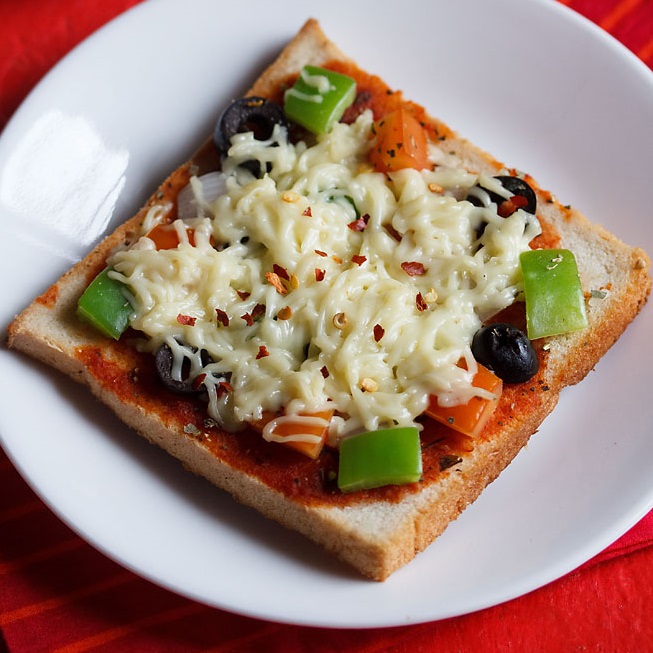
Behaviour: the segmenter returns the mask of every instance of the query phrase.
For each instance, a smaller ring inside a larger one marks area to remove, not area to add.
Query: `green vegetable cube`
[[[573,253],[565,249],[553,249],[551,250],[529,250],[521,254],[520,261],[523,276],[526,307],[527,331],[529,339],[533,339],[570,332],[587,327],[587,321],[584,296],[581,286],[576,261]]]
[[[345,492],[374,488],[389,485],[396,485],[417,482],[422,476],[422,463],[419,433],[415,427],[400,427],[362,433],[345,439],[340,443],[338,481],[338,487]]]
[[[335,123],[339,121],[347,107],[354,102],[356,91],[356,82],[351,77],[322,68],[314,66],[304,66],[294,86],[286,91],[284,109],[287,117],[315,134],[323,134],[329,132]]]
[[[96,276],[79,299],[77,311],[78,316],[89,323],[105,335],[117,340],[123,332],[127,329],[133,309],[125,293],[126,287],[119,281],[108,276],[110,268],[106,268]]]

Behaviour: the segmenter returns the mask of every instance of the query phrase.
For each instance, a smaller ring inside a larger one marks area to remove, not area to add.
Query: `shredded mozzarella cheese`
[[[228,429],[259,419],[267,411],[296,415],[334,409],[333,442],[350,433],[396,425],[414,425],[434,394],[443,404],[456,405],[484,393],[470,384],[477,367],[470,349],[472,336],[485,318],[512,304],[521,291],[518,257],[539,230],[537,221],[520,209],[507,218],[498,217],[495,205],[475,206],[462,198],[477,184],[506,194],[496,181],[437,163],[433,170],[404,170],[387,175],[371,171],[366,163],[371,142],[372,115],[366,111],[351,125],[339,123],[313,145],[288,143],[284,129],[276,128],[269,141],[256,141],[251,133],[237,134],[223,166],[225,192],[208,204],[197,181],[192,184],[200,214],[178,226],[179,247],[158,252],[145,236],[131,249],[115,253],[109,264],[134,295],[136,310],[131,326],[147,335],[142,348],[154,352],[166,342],[178,362],[174,373],[181,374],[181,360],[189,359],[192,376],[203,374],[210,416]],[[256,159],[268,173],[258,180],[238,164]],[[447,158],[433,144],[432,161]],[[187,228],[194,229],[194,246],[189,243]],[[180,314],[196,319],[179,321]],[[156,214],[147,219],[150,228]]]

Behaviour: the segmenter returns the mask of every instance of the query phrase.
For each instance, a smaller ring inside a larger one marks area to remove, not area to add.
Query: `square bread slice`
[[[128,220],[19,314],[9,328],[8,345],[46,363],[85,385],[135,431],[180,460],[187,469],[202,476],[267,517],[305,535],[373,580],[383,580],[424,549],[502,472],[555,406],[562,388],[580,382],[620,336],[645,303],[650,289],[649,260],[644,250],[626,245],[573,209],[563,206],[529,177],[538,197],[538,216],[544,228],[543,246],[552,245],[574,251],[587,301],[588,328],[537,342],[540,370],[528,383],[507,385],[497,409],[480,436],[472,443],[443,429],[423,441],[424,478],[418,483],[342,495],[328,482],[336,455],[327,450],[317,462],[264,440],[250,431],[228,434],[204,419],[195,401],[160,391],[149,355],[139,353],[123,339],[116,341],[106,338],[76,317],[77,300],[114,249],[137,241],[145,217],[152,206],[174,206],[178,191],[189,183],[190,177],[216,169],[220,162],[210,141],[166,180],[137,215]],[[247,93],[278,100],[283,90],[306,64],[334,66],[355,76],[360,88],[384,88],[394,102],[406,102],[399,92],[390,91],[380,79],[362,71],[325,36],[317,22],[310,19]],[[450,160],[470,171],[492,175],[506,173],[508,168],[434,118],[424,117],[447,144]],[[589,301],[591,291],[600,291],[601,301]]]

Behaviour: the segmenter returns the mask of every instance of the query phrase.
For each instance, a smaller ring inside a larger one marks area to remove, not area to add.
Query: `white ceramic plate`
[[[318,16],[326,30],[349,54],[503,160],[531,172],[565,202],[572,203],[628,240],[653,250],[649,179],[653,165],[653,85],[651,73],[613,40],[553,1],[490,0],[404,0],[399,15],[396,4],[371,0],[346,5],[303,1],[230,3],[228,11],[210,0],[147,2],[113,22],[76,49],[35,90],[6,129],[0,142],[0,262],[2,327],[100,237],[133,212],[169,170],[187,157],[210,130],[219,108],[243,90],[308,16]],[[24,357],[0,350],[0,430],[5,448],[32,486],[67,523],[112,558],[169,589],[218,607],[271,620],[323,626],[366,627],[415,623],[466,613],[516,597],[561,576],[606,547],[653,506],[653,403],[650,399],[650,360],[653,313],[649,306],[585,382],[563,394],[559,407],[513,464],[433,546],[383,584],[364,581],[300,537],[270,523],[179,468],[176,462],[134,436],[80,387]]]

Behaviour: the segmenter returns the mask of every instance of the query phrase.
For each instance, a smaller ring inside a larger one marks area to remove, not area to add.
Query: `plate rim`
[[[131,20],[130,16],[135,12],[150,12],[155,3],[140,3],[121,14],[83,41],[56,64],[46,76],[30,93],[23,104],[10,119],[0,137],[0,147],[6,134],[15,129],[14,122],[20,120],[23,106],[32,102],[51,80],[55,80],[68,61],[78,58],[85,48],[89,48],[99,34],[108,34],[110,30],[119,31],[121,22]],[[48,498],[39,494],[44,502],[63,521],[88,542],[124,567],[145,578],[161,586],[198,601],[206,602],[206,598],[195,596],[186,589],[176,587],[134,565],[131,561],[123,559],[109,551],[99,542],[95,542],[91,534],[77,528],[77,524],[72,524],[66,514],[61,514],[59,506],[52,504]],[[261,619],[268,619],[291,624],[348,628],[391,626],[428,621],[432,618],[420,617],[416,620],[362,624],[354,623],[342,625],[328,622],[301,621],[294,618],[286,620],[278,614],[272,615],[259,611],[248,612],[242,606],[234,610],[232,606],[210,603],[216,607]],[[531,0],[543,6],[552,7],[562,15],[571,15],[582,20],[585,29],[589,28],[607,44],[613,48],[617,45],[621,56],[630,61],[630,66],[635,62],[644,68],[650,77],[650,70],[624,46],[589,20],[565,6],[545,0]],[[20,460],[15,458],[2,433],[0,438],[10,459],[32,487],[35,479],[31,478],[30,470],[24,468]],[[632,526],[653,507],[653,494],[629,517],[629,524],[622,533]],[[595,541],[593,546],[587,548],[592,550],[590,557],[607,546],[610,542],[604,542],[597,546]],[[550,582],[562,576],[578,565],[574,562],[572,567],[545,582]],[[576,563],[581,564],[588,559],[584,553],[576,556]],[[442,619],[455,615],[452,614],[435,618]],[[490,606],[480,605],[471,611]],[[613,535],[606,535],[606,539],[614,540]],[[176,0],[169,0],[168,4],[175,4]],[[516,597],[506,597],[505,601]]]

